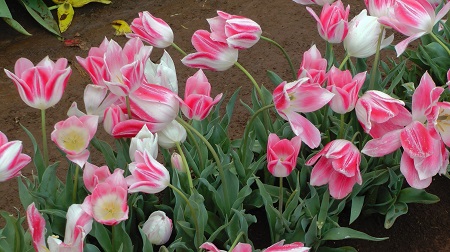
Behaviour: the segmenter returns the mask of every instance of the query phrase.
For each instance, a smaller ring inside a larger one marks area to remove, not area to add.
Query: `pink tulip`
[[[173,43],[174,37],[173,31],[170,27],[163,19],[157,18],[152,15],[147,11],[142,11],[144,12],[139,12],[139,18],[135,18],[132,22],[130,26],[132,33],[125,34],[129,38],[133,38],[138,37],[149,44],[158,48],[165,48],[169,46]]]
[[[299,79],[304,77],[308,77],[310,79],[309,82],[313,82],[322,85],[326,78],[327,64],[327,60],[322,57],[320,52],[314,44],[310,49],[304,52],[302,62],[299,70],[297,74],[297,78]]]
[[[286,82],[279,84],[273,93],[273,98],[276,110],[283,119],[288,120],[293,131],[296,135],[301,137],[302,141],[311,148],[315,148],[319,146],[321,139],[319,130],[308,120],[296,112],[302,112],[304,113],[316,111],[328,103],[333,98],[334,94],[323,88],[318,83],[309,83],[307,78],[303,78],[296,81],[288,83]]]
[[[66,153],[67,158],[81,167],[83,167],[89,157],[89,151],[87,148],[91,140],[94,136],[96,132],[98,123],[98,116],[85,115],[79,118],[75,116],[70,117],[64,121],[60,121],[54,126],[54,130],[51,134],[52,141],[56,143],[59,148]]]
[[[213,99],[210,95],[211,90],[211,86],[206,76],[201,69],[192,76],[187,79],[186,83],[184,101],[180,99],[181,105],[181,110],[186,117],[190,119],[202,120],[208,116],[213,106],[219,102],[222,96],[222,93],[218,95]]]
[[[109,40],[105,37],[99,47],[90,47],[87,58],[82,58],[78,56],[75,56],[79,64],[86,70],[89,75],[91,79],[93,84],[97,85],[106,86],[103,80],[108,78],[106,72],[104,60],[104,56],[109,46],[114,40]]]
[[[95,188],[97,184],[104,182],[111,174],[110,170],[109,169],[107,165],[99,167],[88,162],[86,162],[83,172],[83,181],[85,186],[88,191],[92,193]]]
[[[307,252],[311,249],[308,247],[304,247],[304,244],[300,242],[296,242],[289,244],[284,244],[284,240],[282,240],[272,245],[263,251],[264,252],[281,252],[285,251],[294,252]]]
[[[348,31],[348,18],[350,10],[349,4],[345,10],[343,3],[339,0],[331,4],[326,3],[323,7],[319,18],[314,11],[309,7],[305,7],[308,11],[316,20],[319,33],[322,38],[330,43],[341,43],[347,35]]]
[[[316,4],[322,6],[326,4],[330,4],[334,2],[334,0],[292,0],[295,2],[303,5],[307,5]]]
[[[197,30],[192,37],[192,43],[194,47],[197,51],[196,53],[189,54],[182,59],[182,63],[187,66],[193,68],[197,68],[206,69],[214,71],[224,71],[228,69],[234,65],[237,61],[238,57],[238,50],[230,47],[226,43],[220,42],[215,41],[210,38],[210,33],[205,30]]]
[[[175,152],[171,154],[171,166],[176,169],[180,172],[182,173],[186,172],[186,169],[182,161],[182,159],[181,155]]]
[[[27,216],[27,223],[30,231],[33,244],[35,251],[40,252],[48,251],[48,250],[45,243],[45,230],[46,232],[45,225],[46,225],[45,220],[42,216],[38,211],[33,201],[27,208],[26,214]]]
[[[143,232],[144,232],[151,243],[157,245],[161,245],[166,243],[170,238],[173,229],[172,220],[166,216],[166,214],[162,211],[154,211],[149,217],[142,227]]]
[[[97,184],[91,195],[87,196],[81,206],[84,211],[98,222],[105,225],[115,225],[119,223],[124,220],[128,219],[128,213],[129,209],[127,203],[127,190],[119,185],[110,184],[106,182]]]
[[[382,92],[373,90],[368,90],[363,96],[359,98],[355,106],[356,115],[365,132],[369,134],[374,138],[378,138],[383,136],[389,132],[400,129],[402,129],[412,121],[411,113],[404,107],[404,102],[394,98]]]
[[[140,152],[136,152],[135,157],[136,161],[129,164],[129,170],[131,175],[126,178],[126,180],[129,186],[128,193],[142,192],[152,194],[154,194],[162,191],[170,184],[170,176],[168,170],[148,153],[146,152],[142,153]]]
[[[21,173],[21,169],[25,167],[29,163],[31,162],[31,157],[25,154],[21,153],[23,147],[22,142],[17,140],[8,142],[6,135],[0,131],[0,182],[3,182],[12,178],[19,176]]]
[[[349,70],[345,70],[343,71],[333,66],[327,74],[328,79],[326,88],[335,95],[331,100],[329,104],[331,109],[335,112],[340,114],[344,114],[353,110],[355,106],[358,99],[358,94],[361,88],[364,83],[366,76],[366,72],[359,73],[352,78],[351,74]]]
[[[61,58],[54,62],[47,56],[35,66],[31,61],[25,58],[21,58],[16,61],[15,66],[14,73],[4,69],[6,74],[15,84],[21,98],[28,106],[38,109],[46,109],[53,106],[60,101],[72,71],[70,67],[67,67],[67,59]]]
[[[211,34],[210,36],[212,40],[224,43],[226,43],[231,47],[237,49],[246,49],[251,47],[259,41],[262,31],[260,26],[254,21],[248,18],[229,14],[225,12],[221,11],[217,11],[218,16],[213,18],[207,19],[208,23],[210,24]]]
[[[315,165],[311,173],[310,184],[314,186],[320,186],[328,183],[331,196],[336,199],[341,199],[350,194],[355,183],[362,184],[362,179],[359,167],[361,159],[359,149],[350,142],[350,141],[339,139],[330,142],[320,151],[305,163],[310,166]]]
[[[378,17],[388,16],[390,11],[394,4],[395,4],[396,0],[364,0],[368,12],[371,16]]]
[[[239,242],[231,251],[232,252],[253,252],[252,247],[250,244],[244,243]],[[225,250],[220,250],[213,244],[209,242],[204,242],[199,248],[206,250],[208,252],[225,252]]]
[[[109,107],[105,109],[103,119],[104,117],[103,124],[104,130],[110,135],[114,135],[113,132],[114,128],[120,123],[126,121],[128,118],[128,116],[119,105],[114,105],[114,104]]]
[[[450,9],[450,3],[445,4],[440,11],[436,14],[433,6],[426,0],[397,0],[394,5],[391,14],[387,17],[381,17],[378,21],[382,24],[391,27],[401,33],[408,37],[396,45],[395,47],[398,57],[407,49],[408,44],[422,36],[431,33],[434,26],[437,23],[445,16]]]
[[[268,136],[267,151],[267,163],[268,169],[271,174],[276,177],[285,177],[289,176],[293,169],[296,167],[297,159],[301,145],[301,137],[297,136],[290,140],[286,139],[281,140],[276,134],[272,133]]]

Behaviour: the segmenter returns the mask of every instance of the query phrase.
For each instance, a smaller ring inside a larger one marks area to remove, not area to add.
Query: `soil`
[[[33,36],[26,36],[18,33],[0,21],[0,68],[13,70],[16,59],[25,57],[36,63],[48,55],[53,60],[63,57],[68,59],[73,72],[62,100],[54,108],[48,109],[48,125],[53,125],[57,122],[66,118],[66,113],[72,102],[77,101],[82,108],[84,86],[90,83],[90,79],[75,59],[76,55],[86,58],[89,47],[99,45],[105,37],[116,40],[123,46],[127,38],[114,36],[114,31],[110,24],[113,20],[120,19],[130,22],[136,17],[138,12],[146,10],[166,21],[175,32],[175,43],[188,52],[194,51],[189,39],[195,30],[209,28],[205,18],[216,17],[216,10],[222,10],[226,12],[251,18],[260,24],[266,37],[272,38],[282,45],[291,56],[295,67],[299,66],[303,53],[314,43],[324,54],[325,44],[317,33],[315,21],[304,7],[289,0],[156,0],[137,0],[131,1],[117,0],[109,5],[94,3],[75,9],[75,17],[69,29],[63,34],[66,39],[78,39],[83,42],[81,47],[69,47],[41,27],[31,19],[22,7],[17,5],[16,1],[7,1],[13,15]],[[362,251],[450,251],[450,221],[449,216],[450,196],[449,191],[450,181],[444,177],[437,177],[427,191],[439,195],[441,202],[431,205],[410,205],[408,214],[399,218],[394,226],[388,230],[383,229],[383,217],[375,216],[358,220],[351,227],[377,237],[390,237],[387,241],[371,242],[352,240],[338,243],[341,245],[351,245]],[[40,136],[40,118],[39,111],[25,105],[21,100],[12,82],[0,70],[0,130],[11,140],[21,139],[24,144],[24,152],[31,155],[32,149],[31,143],[25,135],[19,123],[28,128],[36,137]],[[272,90],[274,87],[266,76],[266,70],[274,71],[285,80],[291,80],[288,64],[276,48],[261,40],[258,45],[239,53],[239,61],[254,76],[257,81]],[[237,69],[233,68],[225,72],[205,72],[213,87],[213,93],[224,92],[229,97],[236,88],[241,87],[240,99],[249,103],[251,86],[245,75]],[[18,199],[17,181],[14,179],[0,184],[0,209],[13,213],[22,208]],[[197,70],[184,67],[179,60],[181,55],[171,47],[166,49],[175,60],[181,95],[184,81]],[[234,136],[240,135],[249,115],[241,104],[237,104],[230,132]],[[363,1],[343,1],[351,4],[351,17],[359,13],[363,6]],[[162,55],[162,50],[154,48],[152,58],[157,59]],[[51,162],[59,160],[59,153],[53,148]],[[32,172],[31,165],[23,170],[23,175],[30,176]],[[342,45],[336,45],[337,55],[342,55]],[[319,6],[312,6],[316,13],[321,12]],[[48,126],[48,134],[52,131],[52,127]],[[329,243],[331,247],[338,244]]]

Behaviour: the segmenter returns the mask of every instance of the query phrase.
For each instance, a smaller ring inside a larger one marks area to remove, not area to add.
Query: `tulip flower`
[[[362,184],[362,179],[359,168],[361,159],[359,149],[350,142],[350,141],[339,139],[330,142],[320,151],[307,161],[306,165],[310,166],[314,165],[311,173],[310,184],[314,186],[320,186],[328,183],[331,196],[336,199],[341,199],[350,194],[355,183]]]
[[[237,61],[238,57],[238,50],[230,47],[225,43],[212,40],[208,31],[204,30],[197,30],[192,37],[192,43],[194,47],[197,51],[196,53],[189,54],[182,59],[182,63],[187,66],[193,68],[197,68],[206,69],[214,71],[224,71],[228,69],[234,65]]]
[[[311,249],[308,247],[304,247],[304,244],[300,242],[296,242],[289,244],[284,244],[285,239],[280,241],[263,250],[263,252],[280,252],[284,251],[295,252],[307,252]]]
[[[111,184],[104,182],[96,185],[96,186],[91,195],[87,196],[81,206],[84,211],[98,222],[105,225],[115,225],[119,223],[124,220],[128,219],[128,213],[129,209],[127,203],[127,190],[119,185]]]
[[[331,100],[329,104],[331,109],[335,112],[340,114],[344,114],[353,110],[355,106],[358,99],[358,94],[361,88],[364,83],[366,76],[366,72],[359,73],[352,78],[350,71],[348,70],[343,71],[333,66],[330,70],[327,75],[328,79],[326,88],[335,95]]]
[[[173,61],[169,54],[164,50],[163,56],[161,58],[159,64],[155,64],[149,59],[146,64],[144,72],[146,79],[148,83],[156,84],[167,88],[176,94],[178,94],[178,84],[175,66]]]
[[[368,90],[363,96],[359,98],[355,106],[355,109],[358,120],[366,133],[370,134],[374,138],[378,138],[386,134],[395,130],[402,129],[412,121],[412,114],[403,106],[405,105],[403,101],[396,99],[382,92],[374,90]]]
[[[149,217],[142,227],[143,232],[144,232],[151,243],[157,245],[161,245],[166,243],[169,239],[171,235],[173,227],[171,218],[170,220],[163,211],[154,211]]]
[[[176,146],[176,143],[181,143],[185,141],[187,136],[187,133],[185,128],[179,123],[175,120],[174,120],[163,129],[160,131],[158,131],[158,144],[163,148],[168,149]]]
[[[348,55],[353,57],[360,58],[366,58],[376,53],[377,48],[377,44],[379,37],[380,32],[383,32],[380,48],[381,50],[393,42],[394,36],[392,35],[385,39],[385,30],[381,28],[381,24],[378,21],[378,17],[368,16],[366,11],[368,10],[364,9],[356,16],[350,21],[349,26],[349,30],[347,35],[344,40],[343,44],[346,51]]]
[[[296,166],[297,159],[301,145],[301,137],[297,136],[290,140],[286,139],[281,140],[276,134],[272,133],[268,136],[267,151],[267,157],[268,169],[271,174],[276,177],[287,177],[292,171]]]
[[[213,18],[207,19],[210,26],[211,33],[210,38],[215,41],[226,43],[231,47],[237,49],[246,49],[251,47],[259,41],[262,31],[260,26],[254,21],[248,18],[229,14],[225,12],[221,11],[217,11],[218,16]]]
[[[60,101],[72,71],[70,67],[67,67],[67,59],[61,58],[54,62],[47,56],[35,66],[31,61],[25,58],[21,58],[16,61],[15,66],[14,73],[4,68],[6,74],[15,84],[21,98],[28,106],[38,109],[43,110],[53,106]]]
[[[99,167],[88,162],[86,162],[83,172],[83,182],[87,190],[92,193],[95,188],[97,184],[104,182],[111,174],[110,170],[109,169],[107,165]]]
[[[298,79],[305,77],[309,77],[309,82],[314,82],[322,85],[326,78],[327,64],[327,60],[322,57],[320,52],[314,44],[310,49],[304,52],[301,65],[299,70],[297,74]]]
[[[27,155],[22,153],[23,146],[21,141],[8,141],[7,137],[4,133],[0,132],[0,182],[3,182],[15,177],[19,176],[21,173],[21,169],[25,167],[29,163],[31,162],[31,157]]]
[[[105,109],[103,119],[104,117],[103,124],[104,130],[110,135],[114,135],[113,132],[115,126],[122,122],[126,121],[128,119],[128,115],[124,113],[122,108],[119,106],[114,104],[109,107]]]
[[[250,244],[244,243],[239,242],[231,251],[232,252],[253,252],[252,247]],[[206,250],[208,252],[225,252],[225,250],[220,250],[213,244],[209,242],[204,242],[199,248]]]
[[[46,226],[45,220],[39,212],[33,202],[27,207],[27,211],[26,212],[28,228],[29,228],[33,244],[33,246],[36,252],[41,252],[48,251],[48,250],[45,243],[45,237],[44,237],[46,229],[45,228],[45,224]]]
[[[321,139],[319,130],[308,120],[296,112],[302,112],[304,113],[316,111],[328,103],[333,98],[334,94],[323,88],[318,83],[309,83],[307,78],[302,78],[298,80],[290,83],[284,82],[278,85],[273,94],[273,98],[276,110],[283,119],[288,120],[293,131],[296,135],[301,137],[302,141],[311,148],[315,148],[319,146]]]
[[[157,158],[158,154],[158,135],[156,134],[151,133],[148,129],[146,125],[144,125],[137,135],[131,139],[130,147],[129,149],[129,153],[131,161],[135,161],[134,156],[135,152],[138,151],[142,152],[147,151],[152,157]]]
[[[370,16],[378,17],[388,16],[390,11],[394,4],[395,4],[396,0],[364,0],[367,9]]]
[[[217,95],[214,99],[210,96],[211,86],[206,76],[201,69],[192,76],[187,79],[186,84],[185,90],[184,101],[180,99],[181,106],[181,110],[186,117],[190,119],[202,120],[208,116],[213,106],[219,102],[222,96],[222,93]]]
[[[168,186],[170,182],[170,176],[168,170],[161,164],[156,160],[147,152],[141,152],[137,151],[135,154],[135,162],[129,163],[129,170],[131,175],[126,178],[126,180],[129,186],[128,192],[131,193],[138,192],[142,192],[146,193],[153,194],[160,192]]]
[[[444,5],[440,11],[436,14],[433,6],[426,0],[397,0],[394,5],[391,15],[379,19],[380,23],[389,27],[391,27],[404,35],[409,37],[398,43],[395,47],[398,57],[406,50],[408,44],[426,34],[432,33],[432,30],[435,24],[439,22],[447,13],[450,9],[450,2]]]
[[[147,11],[142,11],[144,12],[139,12],[139,18],[135,18],[132,22],[130,26],[132,33],[125,34],[129,38],[133,38],[138,37],[149,44],[158,48],[165,48],[169,46],[173,43],[174,37],[173,31],[170,27],[163,19],[157,18],[152,15]]]
[[[186,172],[186,169],[183,164],[181,155],[175,152],[171,155],[171,163],[172,167],[178,170],[178,172]]]
[[[348,18],[350,10],[349,4],[345,9],[343,3],[339,0],[331,4],[326,3],[323,7],[319,18],[316,14],[310,7],[305,7],[308,11],[316,20],[319,33],[322,38],[330,43],[341,43],[347,35],[348,31]]]
[[[61,121],[54,125],[54,130],[51,134],[51,140],[56,143],[59,148],[66,153],[66,157],[71,161],[77,164],[82,168],[88,159],[90,151],[87,148],[91,140],[94,136],[96,132],[98,123],[98,116],[85,115],[79,118],[75,116],[70,117],[64,121]]]
[[[293,0],[294,2],[304,5],[316,4],[322,6],[326,4],[330,4],[334,2],[334,0]]]

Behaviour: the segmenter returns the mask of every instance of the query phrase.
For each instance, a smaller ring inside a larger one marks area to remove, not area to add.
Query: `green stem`
[[[338,135],[338,139],[342,139],[343,137],[344,130],[345,114],[341,114],[340,117],[340,127]]]
[[[124,97],[126,98],[126,105],[127,109],[128,119],[132,119],[131,109],[129,96]]]
[[[369,86],[369,90],[373,90],[374,87],[376,74],[378,70],[380,55],[381,42],[382,42],[384,30],[385,28],[383,25],[382,27],[378,38],[376,50],[375,57],[371,73],[370,81]]]
[[[75,170],[74,181],[74,185],[72,195],[72,203],[74,204],[78,203],[76,202],[77,198],[77,194],[78,180],[79,172],[80,168],[79,165],[76,165]]]
[[[60,5],[56,5],[48,7],[48,10],[51,10],[49,11],[59,8]]]
[[[172,46],[173,47],[178,51],[185,56],[188,54],[177,45],[174,43],[171,44]]]
[[[42,135],[43,153],[44,163],[45,167],[48,167],[49,163],[49,158],[47,142],[46,127],[46,111],[45,109],[41,109],[41,125]]]
[[[430,34],[436,41],[437,42],[446,50],[449,55],[450,55],[450,49],[436,36],[432,31]]]
[[[222,183],[223,187],[223,191],[225,199],[225,204],[228,210],[231,208],[228,193],[229,193],[227,184],[225,178],[225,176],[221,162],[217,153],[205,137],[198,131],[192,126],[179,117],[177,117],[176,120],[179,123],[184,127],[192,132],[199,137],[206,146],[211,153],[215,161],[218,168],[219,174],[221,178]]]
[[[346,54],[345,58],[344,59],[339,66],[339,68],[341,71],[349,59],[350,57],[350,55]]]
[[[240,239],[244,234],[244,233],[242,230],[238,235],[234,241],[232,245],[228,251],[231,252],[232,252],[234,248],[235,248],[238,243]]]
[[[264,107],[264,98],[261,89],[254,78],[253,77],[239,62],[236,62],[234,65],[237,67],[249,78],[257,92],[260,98],[261,102],[263,105]]]
[[[202,153],[200,150],[200,148],[197,141],[196,142],[194,135],[193,137],[193,133],[189,130],[187,130],[187,135],[189,139],[190,143],[194,145],[197,151],[197,153],[199,157],[200,167],[205,168],[203,160]],[[196,176],[199,176],[199,174],[196,174]]]
[[[262,39],[270,43],[271,43],[277,47],[281,50],[283,54],[286,59],[287,60],[292,72],[294,81],[296,78],[297,80],[297,75],[292,62],[289,56],[283,47],[275,41],[269,38],[262,36],[261,35],[261,39]]]
[[[279,180],[279,194],[278,207],[279,213],[280,223],[283,223],[283,177],[280,177]],[[278,241],[279,239],[279,235],[277,232],[275,235],[275,240]]]
[[[189,187],[191,196],[193,193],[193,184],[190,171],[186,158],[182,149],[179,142],[176,142],[176,146],[178,151],[180,154],[181,155],[183,164],[186,170],[186,172],[188,179]]]

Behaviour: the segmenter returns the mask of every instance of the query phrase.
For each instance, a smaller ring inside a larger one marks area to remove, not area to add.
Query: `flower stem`
[[[244,234],[244,233],[242,230],[237,236],[232,245],[228,251],[231,252],[232,252],[234,248],[235,248],[238,243],[240,239]]]
[[[338,139],[342,139],[343,137],[344,130],[345,114],[341,114],[340,117],[340,127],[338,135]]]
[[[264,107],[264,99],[261,89],[254,78],[253,77],[240,63],[236,62],[235,63],[234,65],[237,67],[249,78],[257,92],[260,97],[261,102],[263,105]]]
[[[173,47],[178,51],[185,56],[188,54],[177,45],[174,43],[171,44],[172,46]]]
[[[344,59],[339,66],[339,70],[342,70],[345,65],[349,59],[350,57],[349,53],[348,55],[347,53]]]
[[[186,170],[186,172],[188,179],[189,187],[191,196],[193,193],[193,184],[190,171],[186,158],[179,142],[176,142],[176,146],[178,151],[180,154],[181,155],[183,164]]]
[[[46,125],[46,111],[45,109],[41,109],[41,123],[42,137],[43,151],[43,155],[44,163],[45,167],[48,167],[49,163],[49,158],[47,142]]]
[[[77,203],[76,201],[77,197],[77,193],[78,181],[79,172],[80,168],[79,165],[76,165],[75,170],[74,181],[74,185],[72,195],[72,202],[73,204]]]
[[[219,174],[220,177],[222,182],[225,201],[225,203],[227,210],[230,210],[231,206],[229,201],[228,190],[228,186],[225,179],[225,176],[221,162],[217,153],[205,137],[198,131],[192,126],[179,117],[177,117],[176,120],[179,123],[184,127],[192,132],[199,137],[206,146],[211,153],[215,161],[218,168]]]
[[[127,96],[125,97],[126,101],[126,105],[127,109],[128,119],[132,119],[131,109],[129,96]]]
[[[449,55],[450,55],[450,49],[440,40],[442,39],[439,39],[432,31],[430,34],[436,41],[437,42],[446,50]]]
[[[199,159],[200,164],[200,167],[204,167],[204,164],[202,154],[200,150],[200,148],[197,141],[195,139],[192,132],[189,130],[187,130],[187,135],[192,145],[193,143],[195,147],[196,148]]]
[[[269,38],[262,36],[261,35],[261,39],[262,39],[270,43],[271,43],[277,47],[281,50],[284,56],[288,62],[289,65],[293,75],[293,78],[294,80],[297,79],[296,71],[295,70],[293,66],[293,64],[289,56],[285,50],[280,44],[273,40]]]
[[[382,42],[384,30],[385,28],[386,27],[382,26],[378,39],[377,44],[375,56],[373,65],[371,73],[369,86],[369,90],[373,90],[374,87],[376,74],[378,70],[380,55],[381,42]]]

